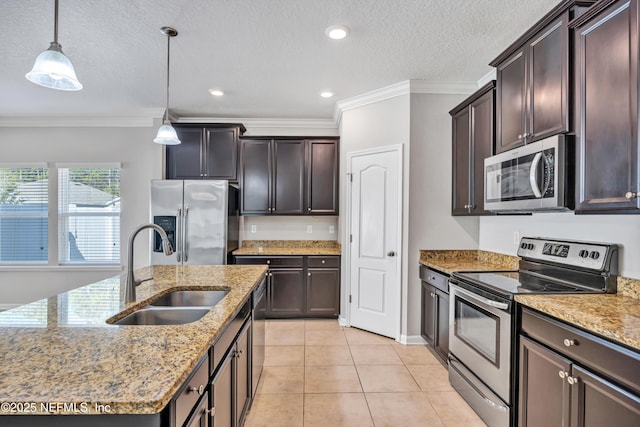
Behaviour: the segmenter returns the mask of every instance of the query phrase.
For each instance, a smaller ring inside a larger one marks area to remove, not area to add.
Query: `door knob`
[[[389,251],[388,253],[387,251],[387,256],[392,257],[394,257],[396,255],[394,251]]]

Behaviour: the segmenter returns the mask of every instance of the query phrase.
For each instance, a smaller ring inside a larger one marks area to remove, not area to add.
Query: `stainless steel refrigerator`
[[[238,188],[222,180],[151,180],[151,221],[165,229],[175,251],[172,256],[165,256],[162,251],[162,243],[158,233],[154,232],[150,261],[152,265],[197,265],[230,263],[232,251],[238,248],[239,230],[239,197]]]

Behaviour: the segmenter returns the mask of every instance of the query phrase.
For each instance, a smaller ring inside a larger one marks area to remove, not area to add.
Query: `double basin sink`
[[[227,295],[228,290],[183,290],[168,293],[154,300],[147,305],[120,319],[111,323],[117,325],[179,325],[194,322],[200,319]]]

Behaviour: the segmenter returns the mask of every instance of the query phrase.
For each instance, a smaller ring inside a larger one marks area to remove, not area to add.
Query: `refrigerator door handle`
[[[185,263],[188,262],[188,237],[187,239],[188,233],[188,214],[189,210],[188,206],[185,206],[184,209],[183,226],[183,230],[182,243],[184,254],[183,253],[183,258]]]
[[[176,238],[175,240],[176,248],[175,247],[177,263],[181,263],[182,235],[182,209],[178,207],[177,212],[177,219],[178,223],[176,229]]]

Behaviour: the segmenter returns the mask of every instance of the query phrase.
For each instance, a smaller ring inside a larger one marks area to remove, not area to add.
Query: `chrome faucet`
[[[142,280],[136,280],[134,277],[133,267],[134,257],[134,241],[139,232],[145,229],[151,228],[158,232],[162,239],[162,246],[164,254],[168,256],[173,255],[173,249],[169,240],[164,230],[159,226],[155,224],[145,224],[136,228],[130,235],[128,241],[128,267],[125,286],[125,293],[124,300],[125,304],[135,302],[136,296],[135,287],[142,283]]]

